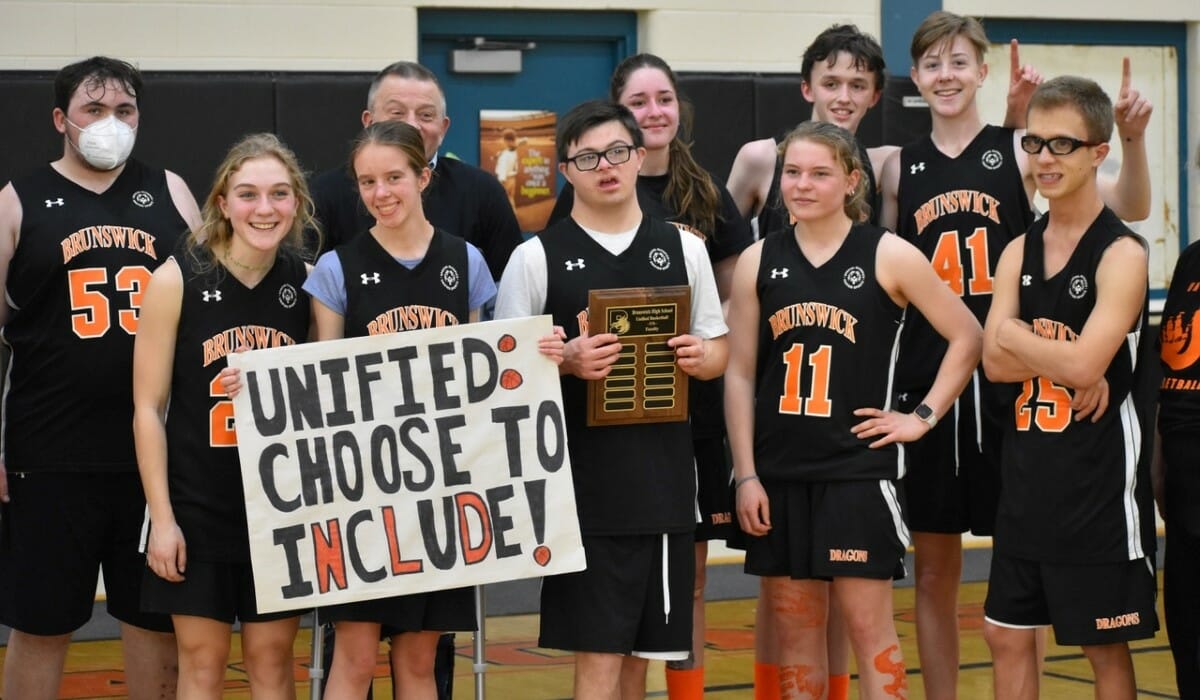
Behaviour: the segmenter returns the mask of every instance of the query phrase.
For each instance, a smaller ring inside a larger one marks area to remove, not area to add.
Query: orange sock
[[[667,695],[670,700],[702,700],[704,696],[704,675],[703,666],[691,669],[677,669],[666,668]]]
[[[828,678],[829,687],[828,700],[849,700],[849,693],[850,677],[848,673],[846,674],[830,675]]]
[[[754,678],[755,700],[780,700],[781,696],[779,668],[778,664],[771,664],[755,662],[754,667]]]

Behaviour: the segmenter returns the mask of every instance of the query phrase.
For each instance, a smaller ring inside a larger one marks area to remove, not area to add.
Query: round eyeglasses
[[[1045,139],[1037,136],[1026,134],[1020,140],[1021,149],[1032,156],[1040,153],[1044,147],[1048,147],[1051,154],[1059,156],[1068,155],[1082,147],[1089,147],[1099,145],[1104,142],[1089,142],[1070,137],[1062,136]]]
[[[564,159],[569,163],[574,163],[576,168],[580,171],[590,171],[596,169],[599,165],[602,156],[610,165],[620,165],[630,160],[634,146],[626,144],[619,144],[601,152],[589,151]]]

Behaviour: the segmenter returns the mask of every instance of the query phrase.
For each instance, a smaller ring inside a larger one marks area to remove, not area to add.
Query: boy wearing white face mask
[[[130,697],[158,697],[164,688],[175,688],[175,648],[168,618],[141,614],[138,604],[144,557],[137,552],[144,506],[132,441],[132,348],[142,293],[152,271],[170,255],[178,237],[200,222],[196,202],[179,176],[129,159],[136,135],[141,78],[131,64],[97,56],[63,68],[56,77],[53,125],[64,136],[63,157],[7,184],[0,192],[0,286],[6,290],[8,303],[0,306],[4,342],[13,350],[3,409],[3,460],[0,464],[0,623],[12,628],[5,659],[3,697],[55,698],[71,633],[90,618],[99,565],[103,564],[108,612],[120,621]]]

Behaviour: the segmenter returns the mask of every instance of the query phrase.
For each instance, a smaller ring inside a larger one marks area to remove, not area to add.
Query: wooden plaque
[[[688,419],[688,377],[675,362],[674,350],[667,345],[667,339],[690,332],[691,291],[689,285],[675,286],[604,289],[589,291],[589,333],[594,334],[610,332],[619,336],[622,346],[618,360],[606,378],[588,382],[588,426],[598,426],[680,421]]]

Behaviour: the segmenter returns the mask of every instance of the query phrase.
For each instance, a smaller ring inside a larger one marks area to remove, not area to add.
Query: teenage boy
[[[560,371],[578,513],[588,565],[586,571],[546,578],[542,586],[540,646],[575,651],[575,698],[643,698],[647,659],[682,660],[691,649],[691,604],[694,571],[695,481],[690,427],[684,422],[598,427],[586,426],[586,382],[604,378],[616,361],[621,345],[617,336],[598,328],[588,332],[588,290],[632,286],[690,285],[692,293],[690,330],[668,341],[681,368],[692,377],[709,380],[723,373],[727,356],[726,329],[704,241],[672,224],[643,216],[636,197],[637,174],[644,157],[641,131],[627,107],[597,100],[576,106],[560,120],[557,137],[559,169],[576,190],[571,214],[516,249],[501,280],[496,309],[498,319],[549,313],[568,335]]]
[[[890,156],[881,175],[882,201],[881,223],[921,248],[944,281],[959,294],[980,320],[985,319],[992,300],[993,272],[1003,248],[1032,224],[1032,172],[1019,146],[1022,131],[983,124],[975,96],[989,69],[982,59],[990,43],[976,19],[939,11],[926,18],[915,32],[911,46],[912,78],[930,108],[933,133]],[[915,551],[917,640],[927,698],[956,698],[959,651],[957,598],[962,566],[961,532],[991,535],[999,489],[1001,431],[1012,410],[1001,397],[1006,390],[976,375],[951,412],[927,417],[934,426],[926,437],[910,446],[906,490]],[[1098,189],[1119,216],[1135,220],[1148,214],[1149,180],[1142,137],[1151,109],[1129,86],[1129,70],[1126,62],[1119,112],[1125,157],[1118,180],[1101,182]],[[913,409],[929,387],[945,347],[919,313],[907,317],[896,370],[897,404],[900,410]]]
[[[1027,133],[1019,140],[1038,190],[1049,201],[1049,212],[1004,249],[996,271],[994,295],[985,330],[984,368],[993,382],[1019,383],[1020,391],[1008,405],[1002,453],[1002,489],[995,525],[994,552],[985,609],[985,638],[993,654],[995,694],[998,699],[1037,697],[1038,663],[1035,628],[1052,624],[1059,645],[1081,645],[1095,673],[1097,698],[1134,698],[1136,691],[1128,641],[1152,637],[1157,629],[1153,559],[1155,534],[1148,464],[1140,447],[1147,412],[1133,401],[1146,370],[1137,363],[1147,318],[1147,252],[1145,243],[1106,207],[1099,193],[1096,171],[1107,155],[1113,126],[1111,102],[1101,88],[1091,80],[1066,76],[1043,83],[1031,99]]]
[[[102,564],[109,614],[119,620],[129,695],[134,698],[175,696],[176,650],[169,616],[141,613],[140,594],[146,559],[138,549],[145,504],[134,452],[132,425],[132,378],[133,344],[142,292],[153,270],[171,254],[177,240],[199,224],[200,213],[185,183],[175,174],[129,158],[140,122],[142,77],[130,63],[107,57],[94,57],[63,67],[55,77],[52,122],[62,139],[63,156],[0,189],[0,287],[7,291],[7,304],[0,304],[3,339],[12,351],[3,409],[3,461],[0,465],[0,623],[13,628],[5,659],[2,696],[34,700],[57,697],[70,638],[92,615],[98,572]]]

